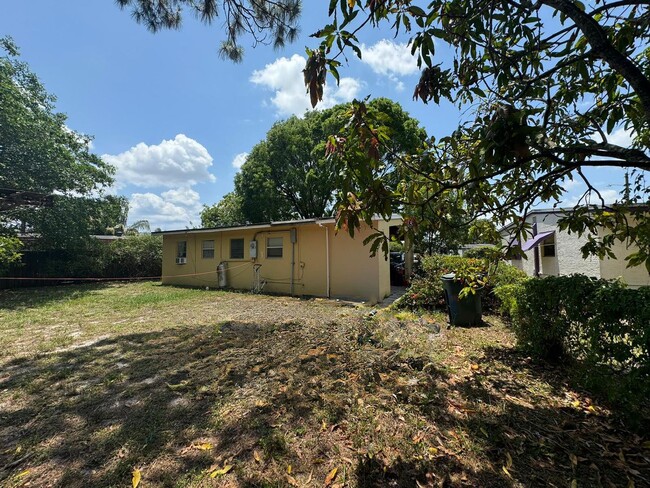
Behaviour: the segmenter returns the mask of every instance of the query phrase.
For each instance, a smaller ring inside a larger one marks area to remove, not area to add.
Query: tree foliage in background
[[[4,269],[10,265],[19,261],[21,257],[20,251],[24,244],[16,237],[4,236],[0,236],[0,270]]]
[[[209,206],[204,206],[201,215],[201,227],[220,227],[238,225],[247,223],[242,210],[242,198],[234,192],[229,192],[216,204]]]
[[[317,218],[332,215],[334,201],[340,186],[338,161],[327,156],[328,135],[341,131],[347,122],[346,114],[350,104],[341,104],[327,110],[306,113],[304,118],[293,117],[275,124],[268,132],[265,139],[254,147],[235,178],[235,194],[240,199],[243,218],[246,222],[264,222],[297,218]],[[388,187],[397,183],[395,157],[414,151],[426,138],[426,132],[419,126],[419,122],[408,115],[398,104],[383,97],[367,102],[368,110],[385,122],[390,138],[377,154],[382,163],[381,176]],[[239,202],[233,200],[223,203],[223,208],[231,208]]]
[[[630,264],[650,263],[650,217],[645,207],[650,201],[650,190],[644,178],[650,168],[650,15],[647,2],[635,0],[608,2],[597,0],[587,6],[576,0],[434,0],[424,9],[412,0],[375,0],[342,2],[330,1],[329,23],[316,33],[322,44],[310,53],[304,75],[313,106],[321,99],[328,72],[338,81],[341,59],[350,50],[361,56],[359,35],[365,29],[387,25],[397,35],[405,34],[422,70],[413,95],[425,103],[446,99],[458,105],[466,115],[452,135],[429,141],[399,162],[413,177],[393,188],[383,184],[378,176],[376,150],[390,140],[383,122],[372,117],[363,101],[352,104],[346,133],[332,139],[330,152],[344,162],[348,191],[338,203],[339,226],[352,229],[378,212],[388,217],[390,207],[405,207],[405,229],[414,233],[422,220],[417,207],[444,216],[447,194],[463,189],[469,220],[488,214],[499,223],[518,222],[518,234],[526,230],[522,218],[534,203],[561,201],[567,182],[577,179],[587,187],[576,208],[562,218],[561,227],[590,236],[584,252],[605,257],[614,241],[636,240],[641,250],[628,257]],[[631,177],[619,205],[607,205],[584,171],[592,167],[626,167]],[[611,135],[621,129],[633,138],[631,147],[618,143]],[[451,59],[436,57],[440,45],[449,46]],[[608,231],[597,240],[600,226]]]
[[[193,15],[208,26],[218,19],[222,20],[225,32],[225,37],[220,46],[220,56],[236,61],[242,61],[243,49],[239,42],[240,37],[248,35],[253,38],[253,44],[271,44],[276,48],[283,47],[286,42],[293,42],[298,36],[298,21],[301,11],[301,2],[297,0],[115,0],[122,9],[130,9],[133,17],[137,22],[143,24],[153,33],[163,29],[179,29],[185,14]]]
[[[112,183],[114,169],[89,151],[90,138],[66,127],[66,115],[55,112],[55,98],[48,93],[26,64],[18,60],[18,49],[10,38],[2,38],[0,44],[4,56],[0,57],[0,188],[54,194],[52,206],[18,206],[4,208],[0,215],[0,230],[6,234],[25,232],[39,234],[48,247],[74,245],[91,234],[103,234],[107,226],[124,222],[129,207],[123,197],[96,198],[91,195]]]

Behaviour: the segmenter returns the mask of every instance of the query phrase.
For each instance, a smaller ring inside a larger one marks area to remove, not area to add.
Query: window
[[[551,235],[543,241],[540,246],[541,248],[541,257],[556,257],[556,244],[554,235]]]
[[[555,257],[556,254],[555,249],[555,245],[554,241],[549,243],[544,243],[542,247],[542,256],[545,257]]]
[[[244,259],[244,241],[243,237],[238,239],[230,239],[230,259]]]
[[[214,240],[205,240],[203,241],[202,250],[202,257],[205,259],[214,259],[215,253]]]
[[[283,237],[268,237],[267,240],[267,250],[266,254],[267,258],[283,258]]]
[[[185,241],[178,241],[177,244],[177,258],[186,258],[187,256],[187,242]]]

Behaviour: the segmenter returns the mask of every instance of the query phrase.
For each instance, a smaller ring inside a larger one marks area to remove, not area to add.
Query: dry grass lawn
[[[535,363],[516,351],[512,334],[497,318],[488,318],[486,327],[446,329],[444,316],[417,317],[410,314],[350,306],[333,302],[163,287],[152,282],[0,291],[0,486],[131,487],[134,470],[141,476],[140,487],[318,487],[450,486],[465,487],[542,486],[574,487],[650,486],[650,438],[629,432],[606,407],[571,387],[562,368]]]

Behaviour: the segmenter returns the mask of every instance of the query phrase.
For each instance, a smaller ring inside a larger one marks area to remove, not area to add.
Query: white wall
[[[540,272],[542,276],[554,275],[553,276],[579,273],[595,277],[601,277],[600,260],[596,257],[590,257],[583,259],[580,249],[587,241],[586,236],[579,237],[578,235],[559,230],[556,223],[560,215],[554,214],[542,214],[527,217],[527,222],[532,224],[534,216],[537,220],[537,233],[555,231],[555,257],[542,257],[542,244],[540,244]],[[512,261],[512,264],[522,269],[530,276],[534,276],[534,249],[523,253],[529,258],[518,261]]]

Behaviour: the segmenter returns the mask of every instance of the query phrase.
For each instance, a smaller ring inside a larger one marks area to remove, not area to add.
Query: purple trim
[[[528,251],[536,246],[549,237],[554,235],[555,231],[544,232],[540,233],[524,242],[521,247],[522,251]]]

